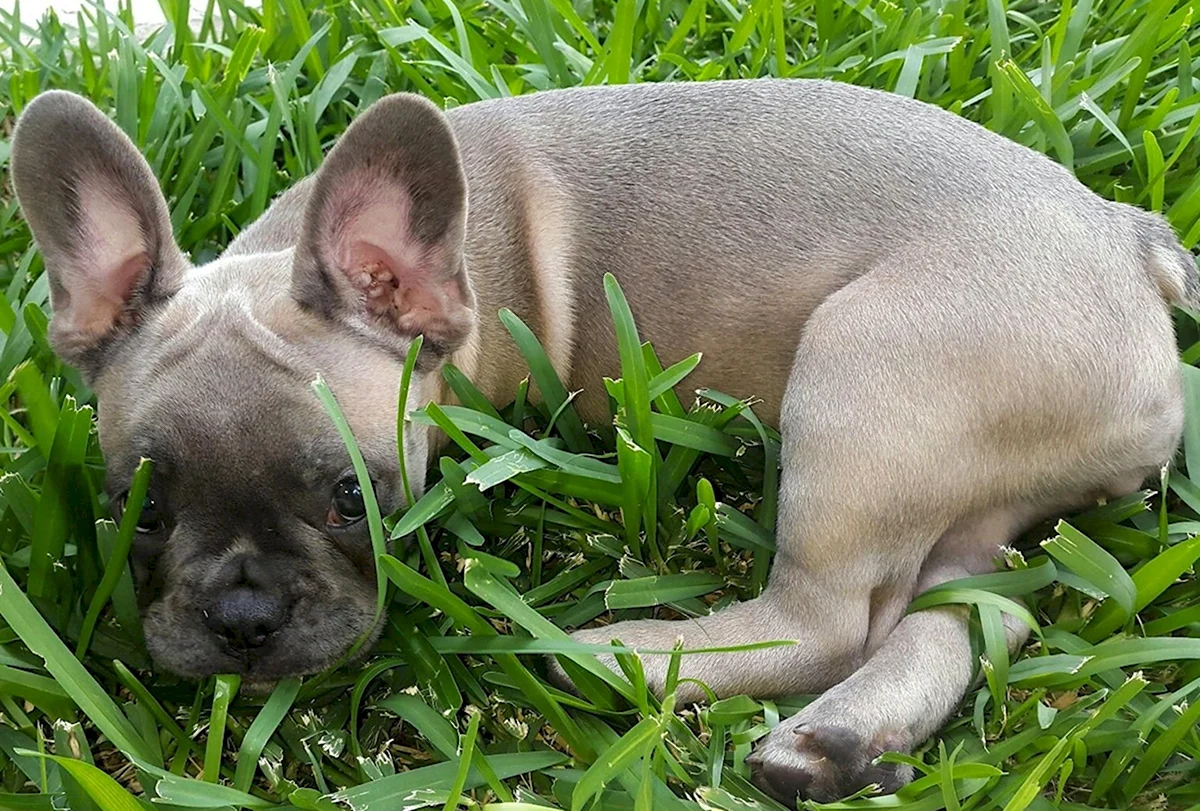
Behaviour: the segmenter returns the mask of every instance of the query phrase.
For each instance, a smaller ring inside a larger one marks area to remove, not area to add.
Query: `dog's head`
[[[108,493],[118,513],[142,456],[155,461],[149,495],[144,502],[132,556],[149,650],[160,667],[188,677],[236,671],[250,684],[319,671],[342,656],[358,637],[374,632],[375,574],[363,498],[338,432],[310,388],[317,374],[327,379],[361,446],[382,510],[400,506],[395,417],[403,359],[416,334],[425,339],[408,406],[429,398],[439,361],[469,337],[474,323],[473,297],[462,265],[466,186],[452,133],[440,111],[415,96],[389,96],[359,118],[332,150],[292,217],[295,244],[273,252],[240,252],[194,268],[174,241],[168,206],[146,161],[128,138],[90,103],[69,93],[51,92],[34,99],[22,116],[13,137],[12,174],[19,201],[45,262],[52,295],[51,343],[62,358],[80,368],[97,394],[100,440],[108,460]],[[426,448],[423,432],[409,431],[404,448],[409,469],[423,476]]]

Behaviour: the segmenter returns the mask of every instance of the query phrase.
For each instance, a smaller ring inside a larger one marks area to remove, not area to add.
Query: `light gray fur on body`
[[[704,362],[685,384],[762,400],[755,411],[780,428],[784,439],[776,563],[764,595],[707,617],[677,622],[642,620],[577,632],[577,638],[659,649],[793,639],[795,646],[744,653],[684,657],[682,676],[703,679],[720,695],[825,692],[768,736],[752,758],[758,784],[779,798],[834,799],[873,781],[893,790],[911,777],[903,768],[872,763],[881,750],[910,748],[935,732],[968,689],[974,670],[965,619],[951,608],[903,616],[912,597],[939,582],[991,569],[998,550],[1040,517],[1135,489],[1173,456],[1184,415],[1169,305],[1197,302],[1196,266],[1160,217],[1095,196],[1056,163],[958,117],[910,99],[828,82],[757,80],[552,91],[439,111],[412,96],[388,97],[351,126],[320,171],[283,195],[214,262],[141,294],[160,247],[132,238],[111,251],[55,208],[37,173],[64,173],[76,205],[91,198],[100,223],[140,222],[151,235],[163,227],[153,212],[127,202],[137,193],[157,194],[116,130],[95,137],[101,162],[40,161],[80,120],[103,131],[84,103],[59,93],[33,103],[16,133],[13,160],[17,191],[52,273],[57,347],[92,370],[114,495],[123,491],[137,457],[165,443],[174,462],[163,489],[192,488],[160,553],[143,564],[151,648],[164,666],[198,676],[204,670],[169,640],[210,646],[189,608],[228,583],[213,571],[232,554],[285,557],[355,606],[345,634],[328,625],[313,630],[317,656],[246,655],[245,671],[264,680],[321,666],[363,631],[372,594],[352,577],[336,577],[338,536],[280,528],[301,506],[282,508],[269,538],[253,523],[215,525],[205,488],[241,486],[275,507],[298,502],[284,482],[313,479],[311,501],[344,463],[323,413],[306,401],[308,374],[328,376],[380,479],[385,507],[397,504],[393,411],[399,356],[415,333],[429,342],[411,404],[448,398],[437,368],[449,358],[497,403],[509,399],[527,370],[495,314],[507,306],[533,327],[589,421],[608,419],[601,378],[620,373],[601,277],[616,274],[640,327],[666,364],[701,350]],[[248,461],[263,445],[297,476],[276,478]],[[406,447],[410,469],[423,469],[434,435]],[[100,289],[115,303],[83,310],[73,292]],[[244,394],[244,404],[218,408],[197,390]],[[667,661],[647,656],[647,678],[661,690]],[[319,613],[323,598],[316,588],[288,600]],[[98,194],[90,185],[115,176],[117,193]],[[1025,631],[1009,618],[1010,643],[1020,645]],[[110,255],[97,266],[73,258]]]

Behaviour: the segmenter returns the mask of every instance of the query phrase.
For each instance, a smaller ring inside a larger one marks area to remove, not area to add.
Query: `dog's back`
[[[667,362],[703,350],[706,360],[692,383],[763,398],[763,415],[774,420],[801,331],[814,309],[837,289],[902,252],[957,257],[958,272],[975,276],[981,291],[1003,310],[1022,289],[1056,290],[1056,306],[1075,300],[1083,311],[1126,290],[1158,285],[1175,301],[1196,276],[1165,224],[1144,212],[1105,201],[1086,189],[1061,165],[957,116],[897,95],[827,81],[751,80],[571,89],[467,105],[448,112],[461,150],[469,188],[468,259],[477,288],[498,298],[480,301],[484,319],[513,300],[543,298],[534,319],[575,388],[584,388],[584,410],[603,412],[600,376],[615,373],[611,326],[600,282],[603,272],[617,272],[644,332]]]

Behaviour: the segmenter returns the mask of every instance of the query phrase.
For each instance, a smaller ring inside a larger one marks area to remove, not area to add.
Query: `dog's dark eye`
[[[156,500],[151,495],[146,494],[138,519],[136,531],[143,534],[158,532],[162,527],[162,521]],[[127,508],[126,500],[127,495],[121,497],[120,513],[122,516]]]
[[[351,476],[341,479],[335,487],[329,517],[329,523],[334,526],[340,526],[354,523],[365,516],[366,510],[362,489],[356,477]]]

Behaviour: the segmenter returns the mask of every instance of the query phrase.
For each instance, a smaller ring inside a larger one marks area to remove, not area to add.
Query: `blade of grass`
[[[212,784],[218,782],[223,750],[225,730],[227,721],[229,706],[240,685],[240,677],[236,675],[217,675],[215,679],[215,687],[206,748],[204,780]]]
[[[148,491],[154,463],[150,459],[141,458],[135,471],[126,501],[127,505],[122,515],[112,554],[106,564],[103,577],[93,596],[82,626],[76,648],[76,657],[82,660],[87,650],[96,625],[104,606],[113,594],[121,577],[125,574],[129,554],[140,517],[143,504]]]

